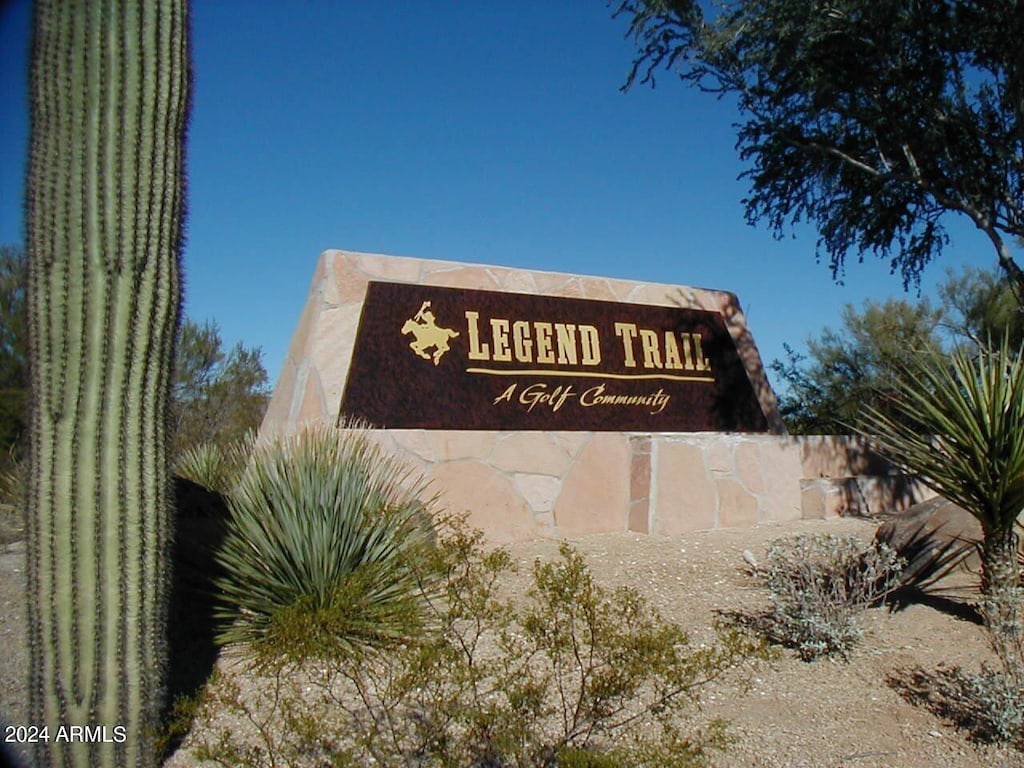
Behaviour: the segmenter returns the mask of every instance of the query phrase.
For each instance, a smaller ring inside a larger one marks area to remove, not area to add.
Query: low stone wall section
[[[591,534],[628,531],[666,536],[688,531],[855,514],[871,515],[901,509],[931,496],[931,491],[897,473],[857,439],[829,436],[802,437],[705,433],[667,434],[389,430],[376,433],[382,443],[430,479],[443,507],[468,514],[470,523],[484,530],[489,541],[505,542],[542,537],[575,538]]]

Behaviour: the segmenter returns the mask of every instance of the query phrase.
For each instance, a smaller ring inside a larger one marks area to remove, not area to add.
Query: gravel
[[[847,661],[801,661],[793,651],[784,651],[778,660],[757,670],[748,691],[728,682],[706,688],[700,719],[721,716],[728,720],[733,744],[715,760],[720,768],[814,768],[838,767],[935,768],[943,766],[962,768],[1024,767],[1024,756],[1017,750],[973,742],[953,724],[905,698],[889,680],[895,675],[959,666],[971,672],[994,659],[980,627],[945,610],[920,604],[900,610],[873,609],[864,614],[864,640]],[[800,533],[855,534],[869,541],[877,524],[856,518],[824,521],[807,521],[659,537],[623,533],[585,537],[573,544],[586,558],[597,580],[609,586],[628,585],[639,589],[666,619],[680,623],[697,643],[710,634],[711,623],[720,611],[755,611],[769,606],[767,595],[748,575],[747,561],[763,557],[767,541]],[[9,724],[25,724],[27,652],[24,627],[24,545],[16,542],[0,553],[0,711]],[[508,548],[523,566],[512,589],[525,588],[532,562],[557,558],[557,541],[533,541]],[[197,766],[186,744],[167,762],[170,768]]]

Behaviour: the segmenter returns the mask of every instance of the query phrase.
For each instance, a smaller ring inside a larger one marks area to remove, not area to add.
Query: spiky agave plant
[[[226,575],[219,580],[222,604],[219,614],[226,624],[219,636],[220,643],[246,643],[264,660],[338,657],[409,635],[419,627],[421,616],[421,558],[433,540],[431,506],[424,480],[372,442],[363,428],[351,425],[340,428],[317,427],[291,438],[257,448],[247,470],[229,498],[228,531],[216,558]]]
[[[947,357],[933,351],[912,359],[898,378],[891,413],[869,410],[862,431],[899,465],[916,476],[942,496],[960,505],[979,520],[983,533],[981,548],[983,605],[989,625],[1000,634],[1019,634],[1020,585],[1016,521],[1024,510],[1024,348],[1013,350],[1005,336],[999,345],[973,354],[960,350]]]
[[[189,52],[187,0],[40,0],[35,4],[30,83],[31,131],[27,195],[29,359],[31,402],[27,532],[28,620],[30,647],[29,721],[50,734],[36,744],[37,765],[149,767],[157,762],[154,747],[165,687],[165,636],[171,523],[166,426],[174,343],[180,308],[180,255],[184,200],[184,139],[188,112]]]

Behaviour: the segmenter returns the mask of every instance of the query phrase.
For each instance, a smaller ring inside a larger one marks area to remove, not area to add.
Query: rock
[[[902,511],[894,514],[879,527],[877,537],[884,540],[895,548],[901,548],[925,531],[943,541],[954,539],[979,541],[982,534],[981,525],[975,517],[961,507],[943,497],[934,497],[926,501],[913,505]]]
[[[958,505],[941,497],[934,497],[893,515],[878,528],[875,537],[876,541],[886,543],[907,560],[907,565],[904,571],[904,581],[910,583],[928,578],[928,570],[934,570],[937,556],[948,567],[960,561],[975,567],[978,563],[977,544],[982,538],[982,527],[975,517]]]
[[[744,549],[742,553],[742,558],[750,567],[755,573],[758,569],[758,563],[756,558],[752,552],[748,549]]]

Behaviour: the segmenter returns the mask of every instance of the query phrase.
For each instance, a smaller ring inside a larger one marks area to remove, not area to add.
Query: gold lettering
[[[576,326],[573,324],[555,323],[554,327],[556,334],[558,353],[558,363],[576,365],[578,361],[578,354],[576,334]]]
[[[479,313],[474,311],[465,311],[469,342],[469,349],[468,358],[474,360],[490,360],[490,350],[488,344],[480,342],[478,325]]]
[[[684,369],[690,371],[694,370],[694,366],[690,338],[690,334],[686,333],[680,333],[680,337],[682,342],[682,348],[684,360]]]
[[[700,333],[686,333],[680,332],[679,335],[682,342],[683,357],[685,364],[685,369],[691,371],[711,371],[710,363],[703,352],[702,343],[702,337]]]
[[[570,385],[564,386],[557,386],[549,392],[546,383],[536,383],[524,388],[518,402],[527,406],[527,412],[531,412],[536,405],[540,404],[547,405],[554,412],[559,411],[569,398],[576,397],[576,394]]]
[[[644,357],[643,368],[663,368],[662,363],[657,334],[653,330],[645,329],[640,329],[639,334],[642,345]]]
[[[513,343],[516,360],[520,362],[527,363],[532,362],[533,341],[530,336],[530,330],[528,321],[515,321],[512,325]]]
[[[465,314],[469,344],[468,356],[469,360],[508,362],[514,360],[521,363],[598,366],[602,359],[598,328],[592,325],[492,318],[485,320],[490,326],[489,337],[480,338],[480,312],[466,309]],[[636,336],[636,326],[628,323],[630,330],[625,343],[630,343]]]
[[[541,383],[537,383],[529,386],[524,389],[520,396],[520,403],[528,406],[527,411],[531,412],[541,398],[546,397],[545,393],[547,388],[546,384]]]
[[[509,345],[509,321],[504,319],[498,319],[492,318],[490,321],[492,332],[493,352],[491,360],[506,362],[511,361],[511,351]]]
[[[598,332],[596,327],[592,325],[580,325],[579,329],[583,364],[592,366],[597,365],[601,362],[601,352]]]
[[[633,352],[633,341],[637,335],[637,325],[630,323],[616,322],[614,326],[615,332],[623,341],[624,365],[631,368],[636,367],[636,361]]]
[[[503,393],[494,400],[492,404],[496,404],[502,401],[506,401],[511,402],[512,398],[517,386],[516,384],[510,384]]]
[[[664,411],[671,399],[671,395],[666,393],[660,388],[655,392],[647,394],[606,394],[606,384],[601,384],[584,391],[580,396],[579,402],[582,407],[605,406],[637,406],[646,407],[651,415],[657,415]]]
[[[711,371],[710,361],[704,356],[704,354],[702,347],[702,336],[698,333],[691,334],[693,340],[697,359],[696,370],[701,371]]]
[[[534,326],[536,331],[536,350],[537,356],[536,361],[539,363],[554,363],[555,361],[552,345],[552,323],[539,322],[534,322]]]
[[[678,345],[674,335],[671,331],[666,331],[664,335],[665,345],[665,368],[672,370],[681,370],[683,366]]]

